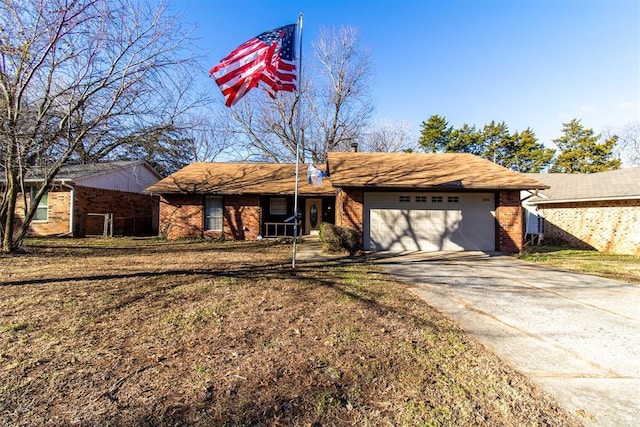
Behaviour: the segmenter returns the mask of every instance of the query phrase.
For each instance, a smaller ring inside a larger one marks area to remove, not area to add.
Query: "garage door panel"
[[[432,193],[425,193],[416,198],[416,193],[366,193],[365,198],[365,248],[375,250],[410,251],[417,250],[426,251],[495,250],[495,227],[493,194],[438,193],[434,199],[435,203],[424,203],[425,199],[430,202]]]

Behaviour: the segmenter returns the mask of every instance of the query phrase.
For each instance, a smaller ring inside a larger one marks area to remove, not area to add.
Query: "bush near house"
[[[332,253],[337,253],[346,252],[352,255],[358,253],[361,249],[360,241],[361,243],[360,233],[352,227],[342,227],[327,223],[322,223],[320,229],[320,239],[322,243],[322,247],[325,252]]]

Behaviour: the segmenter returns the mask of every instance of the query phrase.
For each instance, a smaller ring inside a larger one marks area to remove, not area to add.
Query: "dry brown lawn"
[[[396,281],[362,259],[342,259],[300,263],[294,272],[290,267],[290,246],[267,243],[229,243],[138,241],[129,239],[30,241],[25,254],[0,257],[0,425],[24,426],[55,425],[299,425],[311,426],[358,425],[576,425],[576,420],[519,374],[509,368],[479,344],[469,339],[459,328],[406,291],[408,285]]]

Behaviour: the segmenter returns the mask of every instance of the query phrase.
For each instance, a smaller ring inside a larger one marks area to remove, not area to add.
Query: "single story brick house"
[[[589,248],[604,252],[623,254],[640,255],[640,167],[629,168],[590,174],[562,174],[558,173],[540,174],[525,174],[530,178],[546,184],[549,188],[523,196],[523,205],[526,216],[527,232],[531,235],[539,234],[547,241],[561,243],[580,248]]]
[[[66,236],[83,237],[87,235],[124,235],[157,234],[158,226],[157,197],[142,193],[145,188],[157,182],[161,177],[156,170],[144,161],[115,161],[101,163],[70,165],[63,166],[54,180],[47,193],[40,202],[29,230],[30,236]],[[37,188],[42,182],[42,171],[37,168],[33,168],[26,173],[25,182],[27,187],[26,196],[18,195],[16,211],[16,222],[24,221],[24,203],[29,204]],[[0,177],[0,186],[4,181],[4,177]]]
[[[307,165],[300,166],[298,207],[301,234],[312,234],[323,221],[357,229],[361,233],[363,249],[402,251],[476,250],[512,253],[521,250],[523,242],[523,224],[520,197],[520,190],[545,189],[545,185],[531,178],[470,154],[448,153],[427,154],[397,153],[331,152],[328,156],[324,171],[326,177],[319,186],[307,182]],[[246,163],[193,163],[149,187],[146,191],[160,196],[160,233],[170,239],[207,236],[249,240],[291,233],[294,201],[295,164]]]

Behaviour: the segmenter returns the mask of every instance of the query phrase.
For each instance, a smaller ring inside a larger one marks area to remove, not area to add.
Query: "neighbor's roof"
[[[136,161],[118,161],[95,163],[80,164],[74,165],[64,165],[56,175],[54,181],[59,182],[63,181],[74,182],[83,178],[114,172],[132,167],[138,165],[142,165],[145,167],[159,178],[161,177],[156,170],[147,163],[143,161],[138,160]],[[42,167],[31,167],[26,171],[25,178],[25,182],[38,182],[43,180],[47,170]],[[5,180],[4,173],[0,177],[0,182]]]
[[[479,189],[488,190],[511,189],[544,189],[546,185],[534,179],[473,155],[464,153],[431,153],[427,154],[407,153],[343,153],[333,152],[328,154],[328,166],[332,184],[338,187],[448,189]]]
[[[271,163],[210,163],[198,162],[189,165],[147,188],[144,192],[158,194],[266,194],[277,195],[294,194],[295,186],[295,164]],[[307,176],[308,165],[300,165],[299,172],[299,194],[304,195],[335,195],[334,190],[327,178],[323,180],[322,185],[313,185],[308,183]]]
[[[540,192],[541,196],[530,199],[529,204],[573,202],[603,200],[640,199],[640,167],[631,168],[588,174],[569,174],[557,173],[535,174],[526,174],[527,176],[547,184],[549,188]]]

